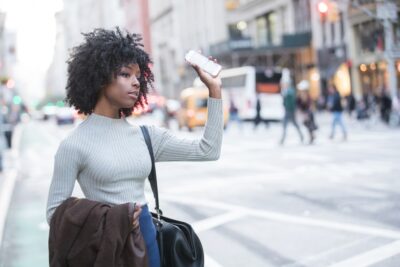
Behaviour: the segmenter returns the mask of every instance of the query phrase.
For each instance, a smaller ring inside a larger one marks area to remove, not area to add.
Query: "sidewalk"
[[[3,152],[3,171],[0,175],[0,249],[2,248],[2,244],[4,231],[4,226],[6,221],[7,215],[15,184],[18,172],[18,160],[19,144],[22,128],[21,124],[15,128],[14,132],[13,141],[13,149],[8,149]]]

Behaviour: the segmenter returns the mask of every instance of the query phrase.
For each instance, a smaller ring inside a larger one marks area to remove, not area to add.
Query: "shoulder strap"
[[[155,211],[156,209],[158,215],[161,215],[162,213],[159,207],[158,189],[157,184],[157,177],[156,172],[154,155],[152,147],[151,139],[147,128],[146,126],[140,126],[143,135],[149,152],[152,163],[152,168],[149,176],[149,180],[153,193],[155,200]]]

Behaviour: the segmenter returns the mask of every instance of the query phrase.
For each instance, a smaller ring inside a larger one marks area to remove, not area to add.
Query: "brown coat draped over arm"
[[[80,199],[71,197],[64,201],[56,210],[50,222],[49,245],[49,259],[50,267],[126,267],[147,267],[148,264],[144,240],[139,228],[133,229],[132,223],[134,208],[133,204],[129,203],[113,206],[99,202],[86,199]]]

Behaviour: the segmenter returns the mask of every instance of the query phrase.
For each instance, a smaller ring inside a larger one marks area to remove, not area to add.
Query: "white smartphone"
[[[185,55],[185,59],[189,62],[198,66],[203,70],[210,74],[211,76],[216,77],[220,72],[222,68],[222,66],[218,64],[199,53],[193,50],[191,50]]]

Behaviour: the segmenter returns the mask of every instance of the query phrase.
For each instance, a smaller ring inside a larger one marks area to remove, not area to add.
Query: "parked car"
[[[57,107],[55,106],[45,106],[41,109],[42,119],[45,120],[49,120],[51,118],[55,117],[57,111]]]
[[[58,107],[56,111],[56,116],[55,114],[57,125],[72,124],[74,123],[77,116],[77,111],[76,113],[75,109],[68,107]]]

